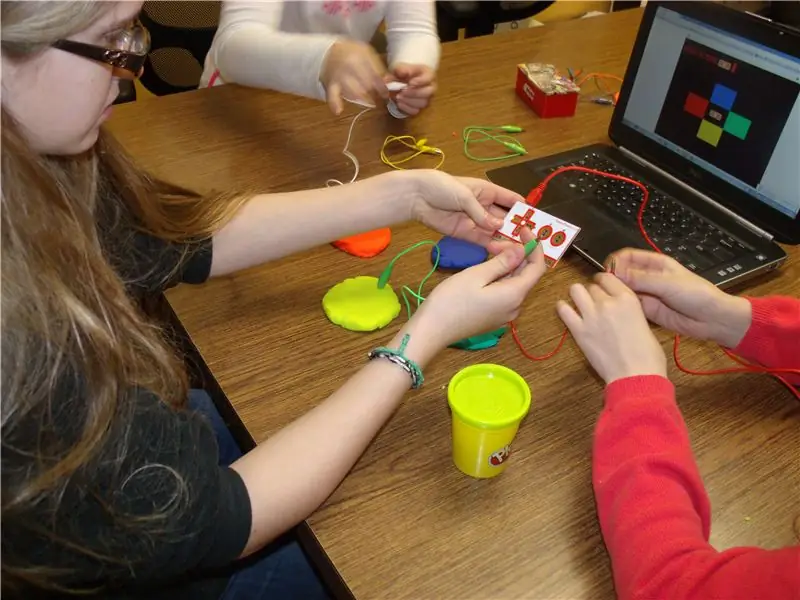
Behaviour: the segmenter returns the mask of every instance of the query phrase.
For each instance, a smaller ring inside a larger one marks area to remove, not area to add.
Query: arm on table
[[[243,556],[250,554],[306,518],[323,503],[342,481],[376,434],[397,408],[410,386],[410,377],[403,369],[386,360],[376,359],[365,366],[324,402],[270,438],[232,465],[245,482],[250,498],[252,510],[252,530]],[[388,346],[397,349],[405,332],[411,335],[405,354],[423,368],[432,359],[438,349],[432,337],[409,322]]]
[[[593,461],[593,482],[601,528],[612,562],[617,593],[620,600],[666,598],[673,600],[718,598],[752,600],[797,598],[800,587],[800,547],[766,550],[755,548],[734,548],[720,553],[708,543],[710,527],[710,504],[692,453],[686,427],[675,401],[675,387],[666,379],[655,375],[617,380],[606,389],[606,403],[595,433]]]
[[[228,0],[222,3],[219,25],[214,46],[215,50],[214,61],[224,81],[252,87],[265,88],[287,93],[325,100],[325,93],[319,79],[324,60],[330,46],[338,39],[336,35],[287,33],[279,30],[284,2]]]
[[[733,351],[739,356],[768,368],[779,368],[800,369],[800,300],[790,297],[773,296],[760,298],[748,298],[752,314],[750,327],[742,340]],[[800,385],[800,375],[785,375],[786,380],[795,385]]]
[[[273,260],[350,235],[390,225],[411,219],[411,199],[416,193],[415,178],[406,173],[390,172],[351,184],[313,190],[254,196],[213,239],[214,248],[211,276],[217,276]],[[314,215],[315,219],[308,219],[308,215]]]
[[[425,65],[436,71],[438,67],[440,55],[440,42],[436,23],[435,2],[427,0],[425,1],[406,1],[390,2],[386,18],[386,32],[388,51],[388,64],[390,71],[398,63],[414,65]]]

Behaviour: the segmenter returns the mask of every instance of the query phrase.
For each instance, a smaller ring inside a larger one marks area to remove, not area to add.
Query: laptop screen
[[[622,119],[624,124],[785,215],[795,219],[800,210],[800,59],[775,50],[661,6],[657,10]]]

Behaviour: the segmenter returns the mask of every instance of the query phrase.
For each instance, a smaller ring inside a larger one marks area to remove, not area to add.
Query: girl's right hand
[[[328,105],[333,113],[338,116],[343,112],[345,99],[373,105],[375,95],[384,99],[388,98],[388,89],[384,80],[386,69],[381,59],[370,45],[362,42],[343,40],[334,43],[328,51],[324,61],[320,75],[320,81],[325,87]]]
[[[746,299],[727,294],[708,281],[684,267],[674,259],[663,254],[642,250],[626,249],[613,254],[609,259],[609,265],[616,276],[630,288],[638,294],[645,314],[649,320],[673,332],[705,340],[710,340],[729,348],[734,348],[740,343],[750,326],[752,318],[750,303]]]
[[[424,331],[424,335],[437,340],[439,347],[444,348],[467,337],[488,332],[498,328],[517,318],[522,305],[531,289],[547,270],[541,244],[526,259],[522,244],[510,244],[500,254],[481,264],[469,268],[451,277],[436,287],[423,303],[409,324],[410,328]],[[523,232],[523,243],[531,240],[531,235],[526,228]]]

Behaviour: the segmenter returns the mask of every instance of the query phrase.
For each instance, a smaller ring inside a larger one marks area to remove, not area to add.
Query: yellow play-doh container
[[[494,364],[485,363],[472,365],[461,370],[453,376],[448,385],[448,400],[452,413],[453,459],[457,468],[467,475],[478,478],[489,478],[500,474],[506,469],[511,452],[511,446],[521,422],[529,412],[531,400],[530,388],[521,376],[509,368]]]

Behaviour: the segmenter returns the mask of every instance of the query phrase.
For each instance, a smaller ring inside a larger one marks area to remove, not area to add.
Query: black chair
[[[147,90],[156,95],[164,95],[196,89],[202,74],[205,57],[209,50],[218,25],[221,3],[217,1],[174,1],[156,0],[144,2],[140,18],[144,26],[149,30],[151,37],[151,50],[146,61],[141,83]]]
[[[136,89],[133,81],[127,80],[120,80],[120,91],[113,104],[121,104],[134,101],[136,100]]]
[[[439,35],[442,42],[454,41],[458,39],[458,33],[460,29],[465,29],[466,38],[492,34],[497,24],[512,21],[516,21],[530,18],[543,11],[553,4],[555,0],[523,1],[443,1],[436,1],[436,7]]]

